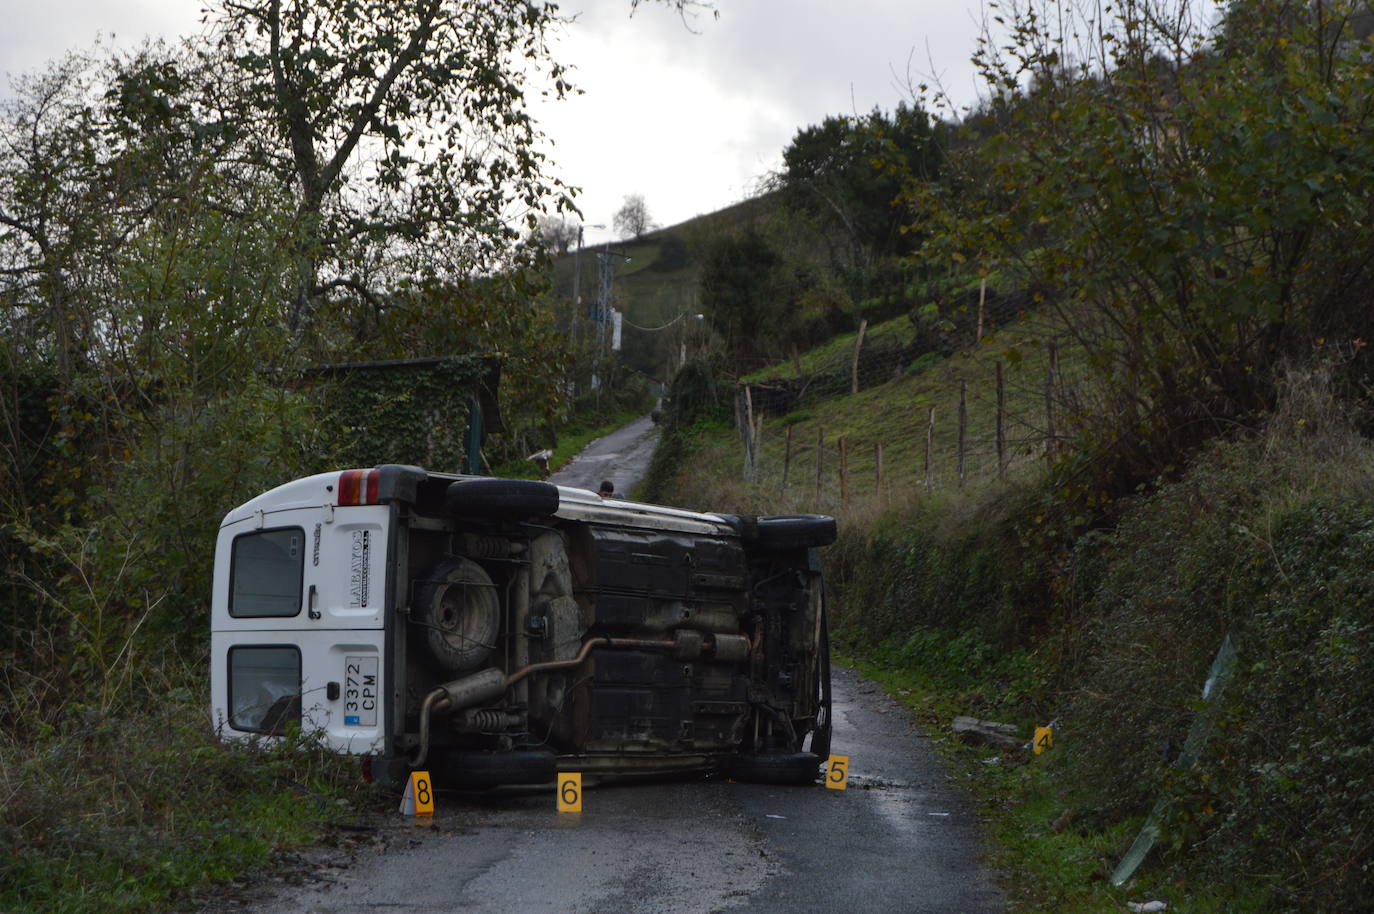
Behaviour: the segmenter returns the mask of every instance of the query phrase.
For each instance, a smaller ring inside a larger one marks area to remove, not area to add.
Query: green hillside
[[[1079,51],[1044,36],[1034,11],[1006,10],[1009,44],[983,57],[991,99],[965,118],[938,175],[912,172],[893,204],[920,241],[900,262],[912,272],[872,298],[904,301],[906,313],[872,314],[871,339],[843,336],[759,366],[738,339],[719,366],[689,365],[672,388],[651,494],[674,504],[747,513],[830,512],[840,519],[840,540],[827,551],[832,629],[841,648],[910,705],[977,796],[1017,911],[1110,911],[1157,899],[1174,911],[1367,911],[1374,858],[1374,581],[1373,259],[1374,140],[1367,115],[1374,82],[1367,58],[1368,19],[1344,4],[1295,9],[1258,0],[1230,5],[1216,24],[1111,11],[1112,32],[1079,68]],[[949,732],[956,715],[1012,723],[1028,745],[1039,727],[1053,729],[1053,749],[966,746]],[[998,329],[975,343],[981,301]],[[850,316],[865,317],[869,298],[850,294]]]
[[[1127,899],[1186,898],[1200,911],[1290,910],[1269,893],[1275,879],[1250,879],[1257,866],[1280,867],[1282,854],[1320,854],[1327,830],[1346,836],[1340,854],[1356,853],[1373,751],[1364,737],[1374,699],[1374,587],[1370,587],[1374,445],[1354,428],[1332,395],[1329,375],[1294,373],[1279,411],[1256,428],[1204,449],[1168,480],[1115,506],[1113,522],[1083,530],[1069,511],[1079,448],[1065,439],[1051,468],[1044,425],[1048,347],[1033,316],[976,347],[858,393],[818,400],[785,415],[765,415],[752,479],[746,471],[743,436],[726,409],[670,432],[652,497],[686,507],[747,513],[826,512],[840,519],[840,542],[829,550],[834,637],[865,671],[887,683],[939,740],[958,714],[1016,723],[1028,740],[1035,726],[1055,725],[1056,751],[1044,757],[945,742],[947,761],[979,797],[1000,865],[1015,876],[1019,910],[1117,911]],[[1243,661],[1221,707],[1206,712],[1213,738],[1196,767],[1169,767],[1204,706],[1197,700],[1218,647],[1229,632]],[[1127,889],[1106,882],[1159,799],[1169,798],[1164,840]],[[1091,398],[1081,351],[1064,343],[1057,351],[1061,402]],[[1008,442],[1005,472],[997,472],[994,381],[998,361],[1005,365]],[[967,388],[965,478],[958,479],[957,420],[961,383]],[[1330,883],[1307,887],[1291,873],[1284,884],[1319,894],[1339,889]],[[926,434],[931,408],[936,418],[927,465]],[[1317,817],[1326,824],[1316,833],[1301,824]],[[849,475],[841,481],[841,439]],[[1275,746],[1278,732],[1300,741]]]
[[[614,264],[613,305],[623,313],[627,322],[623,329],[623,359],[635,370],[664,384],[671,380],[685,338],[701,344],[710,337],[706,327],[682,326],[691,316],[703,312],[700,284],[702,250],[712,239],[764,223],[776,209],[775,198],[765,195],[668,227],[655,230],[639,238],[586,247],[556,258],[552,266],[552,296],[561,310],[560,325],[571,330],[573,305],[577,295],[576,280],[580,275],[583,310],[577,320],[584,320],[598,293],[598,261],[601,254],[609,251]]]

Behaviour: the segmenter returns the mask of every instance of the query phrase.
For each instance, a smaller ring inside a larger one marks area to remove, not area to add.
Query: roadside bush
[[[1229,716],[1208,757],[1184,786],[1187,793],[1173,824],[1184,847],[1208,849],[1207,871],[1271,881],[1272,907],[1284,910],[1369,911],[1369,889],[1374,872],[1374,844],[1367,831],[1374,814],[1370,775],[1374,768],[1374,511],[1367,502],[1337,498],[1309,504],[1282,519],[1256,565],[1254,609],[1241,628],[1242,663],[1234,690],[1225,696]]]
[[[1065,672],[1075,684],[1064,709],[1064,729],[1079,747],[1073,778],[1088,790],[1102,814],[1109,817],[1137,812],[1154,802],[1166,764],[1180,749],[1209,665],[1223,636],[1249,609],[1243,594],[1252,583],[1257,544],[1240,526],[1258,501],[1268,468],[1251,464],[1247,446],[1218,447],[1184,480],[1138,502],[1103,546],[1106,570],[1077,619],[1077,668]]]
[[[21,741],[0,730],[0,906],[6,912],[143,912],[186,901],[191,890],[272,866],[275,856],[291,845],[315,838],[326,823],[344,813],[343,799],[363,800],[354,762],[314,750],[304,738],[267,749],[215,743],[202,699],[205,670],[179,666],[166,655],[139,664],[138,704],[108,715],[93,707],[76,708],[41,735]]]
[[[1007,646],[1018,642],[1026,608],[1040,601],[1031,578],[1025,574],[1024,558],[1007,504],[995,500],[983,506],[952,506],[945,502],[900,521],[890,520],[871,529],[842,524],[839,540],[826,554],[835,598],[833,625],[856,643],[871,645],[893,638],[903,640],[920,628],[943,629],[952,637],[970,630],[991,643]],[[950,523],[950,512],[973,514],[957,526]]]
[[[1366,910],[1373,849],[1364,825],[1374,814],[1369,775],[1374,756],[1374,510],[1369,507],[1374,480],[1374,448],[1354,434],[1347,411],[1332,397],[1328,371],[1289,372],[1283,383],[1283,401],[1263,432],[1209,447],[1180,479],[1130,506],[1113,536],[1097,536],[1076,555],[1091,595],[1078,608],[1074,624],[1084,627],[1065,675],[1076,684],[1063,696],[1061,734],[1075,749],[1057,760],[1061,781],[1071,783],[1085,826],[1102,825],[1144,812],[1160,797],[1169,798],[1162,862],[1209,884],[1246,892],[1267,885],[1267,906],[1275,910]],[[1230,685],[1220,698],[1218,724],[1201,762],[1185,770],[1172,766],[1195,717],[1210,663],[1227,632],[1239,644],[1239,661]]]
[[[47,522],[41,517],[14,517],[5,529],[13,544],[8,583],[15,603],[24,607],[0,635],[0,734],[20,742],[39,737],[71,717],[92,711],[104,715],[130,713],[149,699],[139,680],[141,667],[174,646],[198,654],[208,637],[206,624],[215,536],[224,511],[258,492],[321,466],[330,458],[310,407],[301,396],[249,379],[239,390],[201,399],[170,397],[163,410],[126,421],[143,425],[147,434],[126,436],[130,444],[117,460],[86,469],[91,475],[77,521]]]

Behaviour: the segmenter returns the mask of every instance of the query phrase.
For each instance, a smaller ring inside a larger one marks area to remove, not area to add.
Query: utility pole
[[[623,253],[610,251],[610,241],[607,239],[598,255],[599,263],[599,284],[596,310],[594,318],[597,322],[596,341],[594,352],[594,373],[599,369],[603,349],[606,345],[608,326],[613,320],[612,308],[614,275],[616,262],[612,258],[621,258],[625,263],[632,259]],[[598,375],[596,387],[598,399],[601,380]]]
[[[579,223],[578,228],[577,244],[574,254],[574,283],[572,315],[569,328],[569,336],[574,346],[578,344],[578,330],[583,304],[580,262],[580,256],[583,245],[583,238],[584,228],[605,229],[604,224],[592,224],[588,226]],[[576,381],[574,372],[573,393],[575,394]]]

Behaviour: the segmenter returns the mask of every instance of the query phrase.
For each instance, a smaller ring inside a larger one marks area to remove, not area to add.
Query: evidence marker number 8
[[[435,807],[432,784],[429,774],[425,771],[414,771],[411,773],[408,793],[414,801],[414,816],[433,816]]]

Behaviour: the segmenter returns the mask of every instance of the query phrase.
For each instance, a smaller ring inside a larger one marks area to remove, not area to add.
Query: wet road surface
[[[835,669],[835,754],[851,756],[849,788],[777,787],[708,780],[589,786],[581,814],[558,814],[552,789],[513,794],[439,793],[434,824],[421,828],[398,814],[379,824],[386,841],[345,858],[317,861],[304,885],[260,889],[256,901],[242,899],[231,909],[262,914],[324,914],[478,912],[592,914],[703,914],[734,909],[751,912],[928,912],[978,914],[1003,911],[1005,901],[990,872],[979,863],[978,829],[963,798],[946,782],[927,738],[914,729],[907,710],[849,670]]]
[[[658,429],[646,415],[609,434],[594,440],[569,464],[549,477],[548,481],[561,485],[583,488],[595,492],[603,480],[613,481],[616,497],[629,498],[647,474],[648,466],[658,439]]]

